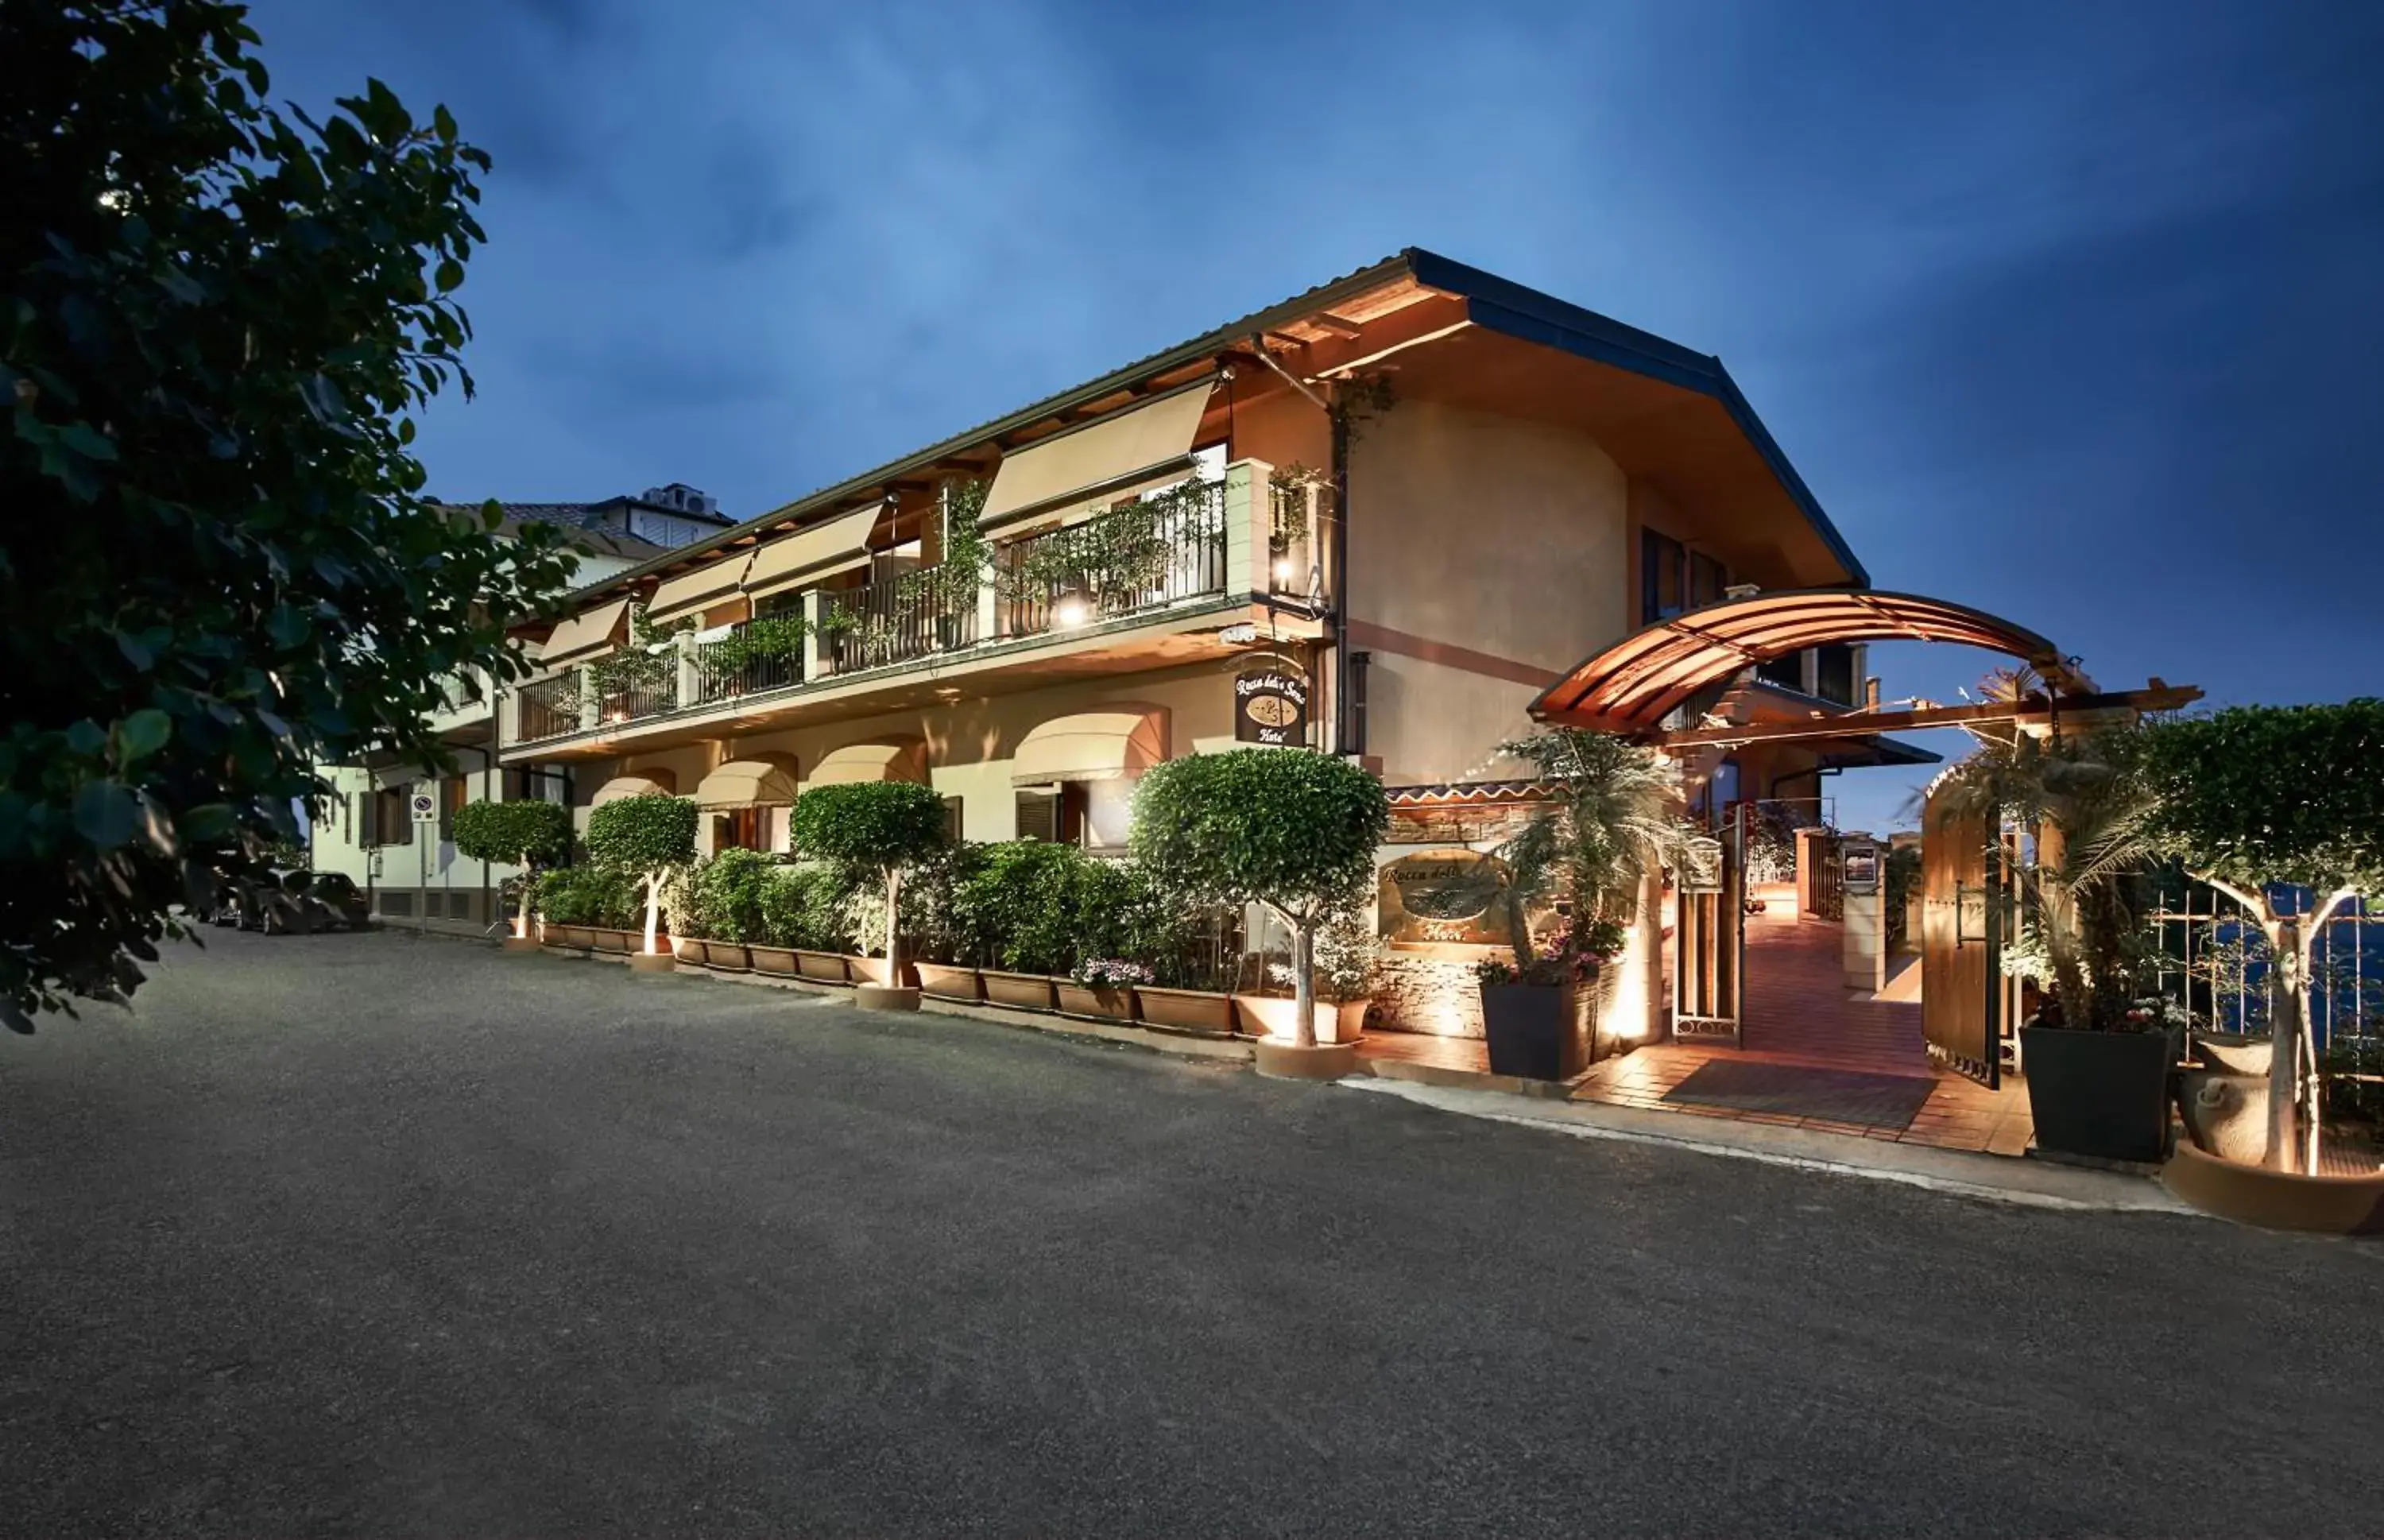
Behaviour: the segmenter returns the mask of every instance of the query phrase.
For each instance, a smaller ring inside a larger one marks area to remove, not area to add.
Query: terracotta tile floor
[[[1577,1099],[1731,1120],[1800,1126],[1825,1132],[2012,1156],[2024,1154],[2033,1135],[2025,1091],[2015,1080],[1993,1091],[1964,1077],[1934,1070],[1925,1049],[1918,1004],[1875,1001],[1846,991],[1841,979],[1840,932],[1835,925],[1794,921],[1787,906],[1778,905],[1747,922],[1747,1002],[1743,1048],[1694,1043],[1657,1043],[1594,1066],[1573,1093]],[[1931,1094],[1907,1127],[1895,1128],[1661,1101],[1663,1098],[1698,1067],[1717,1056],[1931,1078]],[[1486,1050],[1480,1041],[1377,1032],[1367,1038],[1366,1056],[1416,1061],[1451,1069],[1486,1072]]]

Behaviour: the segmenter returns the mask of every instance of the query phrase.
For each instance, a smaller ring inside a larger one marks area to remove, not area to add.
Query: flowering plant
[[[1118,987],[1153,983],[1152,970],[1139,962],[1117,959],[1088,959],[1079,962],[1073,973],[1074,981],[1089,987]]]

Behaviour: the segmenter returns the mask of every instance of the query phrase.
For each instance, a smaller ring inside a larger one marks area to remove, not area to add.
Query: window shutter
[[[360,847],[368,848],[379,844],[379,798],[376,792],[368,789],[357,795],[357,838]]]
[[[1018,838],[1054,841],[1058,835],[1059,798],[1051,792],[1023,790],[1016,793],[1016,835]]]

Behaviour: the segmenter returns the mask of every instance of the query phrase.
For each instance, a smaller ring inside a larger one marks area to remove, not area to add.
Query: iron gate
[[[1743,802],[1731,811],[1722,828],[1701,843],[1700,858],[1679,873],[1673,963],[1673,1033],[1676,1039],[1726,1042],[1734,1048],[1743,1045],[1745,878],[1748,809]]]

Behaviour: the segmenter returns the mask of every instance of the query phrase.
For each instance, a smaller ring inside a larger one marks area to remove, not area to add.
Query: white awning
[[[590,659],[610,652],[617,644],[629,602],[622,598],[559,622],[538,651],[538,661],[548,667]]]
[[[898,781],[926,783],[924,742],[914,739],[901,742],[877,742],[852,744],[834,751],[818,760],[805,782],[806,788],[862,782]]]
[[[625,798],[675,794],[676,776],[669,770],[658,768],[639,773],[617,776],[606,782],[590,800],[591,808]]]
[[[772,754],[725,763],[704,776],[694,794],[699,808],[715,810],[764,806],[790,806],[797,795],[797,766],[792,757]]]
[[[1162,707],[1123,705],[1051,719],[1028,731],[1013,754],[1012,776],[1015,785],[1109,779],[1137,775],[1166,758],[1165,715]]]
[[[752,560],[751,552],[741,552],[723,560],[712,563],[660,583],[647,607],[648,623],[660,626],[696,614],[736,594]]]
[[[1215,381],[1206,379],[1029,445],[1002,458],[977,523],[982,530],[1049,518],[1070,523],[1106,501],[1176,478],[1191,466],[1191,450]]]
[[[839,516],[819,526],[779,538],[757,548],[740,582],[749,595],[756,599],[865,565],[870,560],[866,543],[886,505],[876,504]]]

